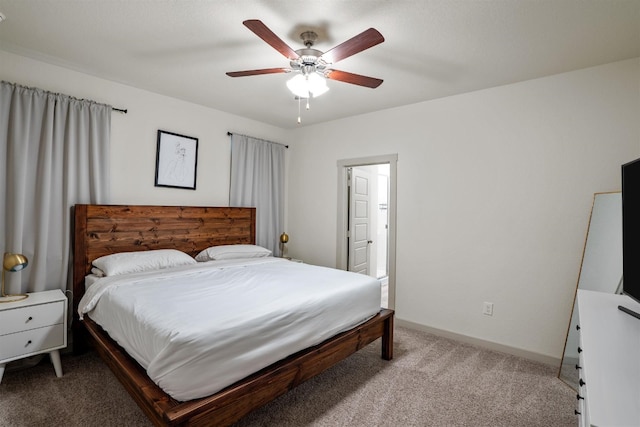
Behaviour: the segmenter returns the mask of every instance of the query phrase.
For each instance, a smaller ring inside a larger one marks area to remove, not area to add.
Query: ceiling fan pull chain
[[[308,96],[306,99],[306,110],[309,110],[310,108],[310,97],[312,96]]]
[[[298,114],[297,123],[300,124],[301,122],[300,105],[300,97],[298,97]]]

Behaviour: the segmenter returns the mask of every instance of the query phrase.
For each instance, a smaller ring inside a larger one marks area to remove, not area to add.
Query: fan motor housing
[[[317,62],[319,57],[324,53],[316,49],[308,48],[304,49],[299,49],[295,51],[299,56],[299,59],[304,63],[313,63]]]
[[[315,49],[307,48],[305,49],[300,49],[295,52],[299,54],[299,58],[290,62],[291,68],[295,70],[318,71],[322,71],[327,67],[327,63],[319,57],[324,53]]]

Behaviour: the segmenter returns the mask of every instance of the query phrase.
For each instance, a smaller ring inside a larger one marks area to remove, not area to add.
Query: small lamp
[[[280,236],[280,240],[281,256],[284,257],[285,253],[285,246],[288,241],[289,241],[289,237],[287,233],[285,232],[283,232]]]
[[[28,264],[28,259],[23,254],[4,253],[3,259],[1,288],[0,303],[3,303],[19,301],[25,299],[30,295],[27,294],[5,294],[5,271],[16,272],[26,268]]]

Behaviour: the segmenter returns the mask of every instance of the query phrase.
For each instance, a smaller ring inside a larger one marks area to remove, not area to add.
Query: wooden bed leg
[[[382,358],[385,360],[392,360],[393,356],[393,333],[394,319],[394,315],[390,315],[384,320],[382,342]]]

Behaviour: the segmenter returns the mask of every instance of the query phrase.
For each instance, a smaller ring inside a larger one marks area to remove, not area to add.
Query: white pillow
[[[160,250],[124,252],[103,256],[93,261],[93,266],[99,268],[103,272],[105,276],[111,276],[132,273],[154,270],[197,263],[192,257],[185,253],[174,249],[162,249]]]
[[[104,272],[100,269],[96,267],[94,267],[91,269],[91,273],[96,276],[99,277],[103,277],[105,276]]]
[[[260,246],[245,244],[239,244],[237,245],[227,245],[213,246],[206,249],[199,253],[195,258],[196,260],[201,262],[213,260],[249,258],[267,257],[272,255],[272,251]]]

